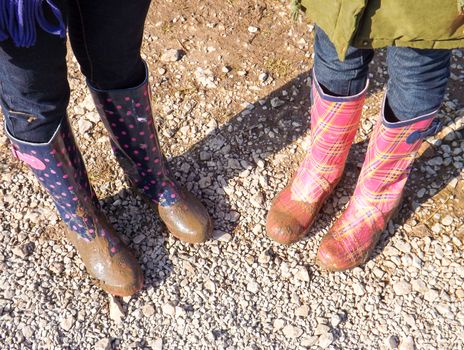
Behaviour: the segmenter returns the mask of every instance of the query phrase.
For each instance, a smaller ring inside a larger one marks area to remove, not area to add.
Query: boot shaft
[[[342,175],[347,157],[352,143],[356,134],[363,108],[367,87],[358,95],[347,97],[337,97],[327,94],[318,82],[315,73],[314,75],[312,90],[311,125],[311,148],[295,175],[292,185],[292,199],[308,202],[312,202],[333,188],[333,184],[337,182]]]
[[[405,122],[390,122],[388,115],[389,111],[387,99],[385,97],[380,118],[374,127],[368,147],[365,159],[354,195],[375,206],[382,212],[389,212],[397,206],[418,151],[424,137],[435,134],[440,127],[439,121],[435,120],[436,112],[421,116]]]
[[[106,128],[109,132],[113,150],[118,161],[133,184],[147,195],[152,202],[159,203],[164,206],[170,206],[177,202],[179,193],[174,182],[171,178],[160,147],[156,128],[154,123],[150,99],[150,92],[147,73],[145,81],[137,87],[118,90],[100,90],[88,85],[96,105],[97,110]]]
[[[38,144],[21,141],[13,137],[5,127],[6,133],[11,142],[13,155],[26,163],[44,188],[49,192],[62,219],[69,229],[87,242],[93,241],[97,236],[106,237],[109,243],[109,249],[113,255],[119,250],[120,241],[111,235],[102,226],[99,219],[100,207],[97,197],[89,181],[83,159],[75,141],[68,119],[64,117],[55,133],[48,143]]]

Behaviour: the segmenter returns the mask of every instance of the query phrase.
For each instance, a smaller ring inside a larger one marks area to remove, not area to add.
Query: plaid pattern
[[[321,88],[316,80],[312,87],[314,99],[311,111],[311,149],[298,169],[291,186],[293,200],[311,203],[319,201],[326,191],[330,191],[333,184],[337,182],[342,175],[348,153],[357,131],[365,98],[364,90],[357,98],[351,98],[347,101],[342,98],[334,99],[326,99],[321,92]]]
[[[375,127],[369,144],[366,156],[354,194],[346,210],[323,239],[318,254],[320,264],[331,270],[343,270],[357,266],[366,261],[391,217],[400,204],[404,187],[410,172],[414,159],[422,141],[420,137],[411,142],[406,141],[410,135],[417,132],[421,133],[429,128],[433,120],[433,114],[426,118],[420,117],[413,121],[408,125],[388,127],[383,117],[379,121]]]
[[[358,95],[349,97],[336,97],[325,95],[315,77],[313,87],[313,103],[311,111],[311,135],[312,145],[310,151],[297,171],[291,183],[276,196],[267,217],[266,228],[268,236],[280,243],[289,244],[297,241],[303,237],[313,222],[322,205],[338,182],[342,175],[350,146],[355,136],[362,112],[362,108],[365,98],[365,90]]]

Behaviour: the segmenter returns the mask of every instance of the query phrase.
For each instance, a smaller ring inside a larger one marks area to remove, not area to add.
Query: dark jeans
[[[430,113],[438,109],[443,100],[450,71],[451,50],[417,49],[402,47],[387,47],[387,60],[389,79],[387,86],[387,95],[389,104],[396,118],[400,120],[407,120]],[[315,54],[314,71],[317,78],[324,88],[334,95],[347,96],[356,95],[364,89],[368,78],[368,67],[374,55],[374,51],[370,49],[359,49],[352,47],[348,49],[346,59],[342,62],[338,58],[335,48],[328,37],[321,29],[317,28],[315,44]]]
[[[140,55],[144,24],[151,0],[54,0],[55,4],[59,7],[67,21],[70,41],[74,53],[80,65],[82,72],[91,84],[100,89],[113,89],[134,87],[145,79],[145,67]],[[30,48],[16,48],[10,39],[0,42],[0,99],[8,130],[15,137],[21,140],[31,142],[49,142],[61,120],[65,116],[70,94],[67,78],[66,55],[66,40],[39,30],[36,45]]]

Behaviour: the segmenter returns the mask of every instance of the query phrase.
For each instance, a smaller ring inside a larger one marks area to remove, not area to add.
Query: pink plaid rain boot
[[[325,200],[336,186],[342,176],[347,156],[357,130],[362,112],[367,87],[358,95],[347,97],[336,97],[326,94],[314,75],[313,92],[313,104],[311,110],[311,149],[303,161],[289,185],[277,195],[268,214],[266,227],[268,236],[281,244],[290,244],[303,238],[314,220]]]
[[[381,118],[375,127],[370,140],[366,156],[355,191],[345,211],[326,235],[322,239],[317,256],[318,262],[322,267],[331,271],[340,271],[356,267],[365,262],[371,254],[382,232],[400,204],[404,187],[410,172],[414,160],[423,138],[435,134],[440,127],[439,121],[434,119],[436,112],[421,116],[409,121],[395,122],[388,122],[388,115],[394,114],[389,111],[388,102],[384,102],[384,106]]]

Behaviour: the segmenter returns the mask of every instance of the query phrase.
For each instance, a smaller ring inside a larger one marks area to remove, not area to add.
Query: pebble
[[[260,80],[258,81],[264,82],[269,78],[269,74],[266,72],[264,72],[260,74],[258,78]]]
[[[75,322],[75,318],[72,316],[67,316],[63,318],[62,318],[60,322],[60,327],[65,331],[70,331]]]
[[[91,129],[92,129],[93,125],[91,122],[85,119],[82,118],[78,120],[78,125],[79,131],[81,134],[85,134],[86,133]]]
[[[271,107],[274,108],[278,108],[285,104],[285,102],[277,97],[275,97],[271,99],[270,104],[271,102]]]
[[[297,327],[290,325],[286,325],[282,330],[283,334],[288,338],[294,339],[298,338],[303,334],[303,330]]]
[[[325,349],[327,348],[333,343],[334,339],[334,335],[331,333],[323,333],[325,334],[321,334],[318,341],[318,344],[321,348]]]
[[[453,217],[449,215],[448,215],[444,217],[441,222],[444,226],[450,226],[453,222]]]
[[[175,62],[181,60],[184,54],[184,53],[182,50],[178,49],[166,49],[162,54],[160,58],[161,61],[166,62]]]
[[[121,303],[116,297],[110,296],[109,297],[109,309],[110,319],[112,319],[116,324],[120,324],[125,315],[123,307]]]
[[[174,306],[170,303],[166,303],[162,306],[162,310],[165,315],[170,316],[174,316],[176,311]]]
[[[405,281],[399,281],[395,283],[394,282],[393,287],[394,291],[396,295],[400,296],[405,295],[410,293],[412,289],[411,284]]]
[[[388,349],[397,349],[399,344],[398,338],[392,334],[385,339],[385,345],[386,345]]]
[[[252,293],[255,294],[259,291],[259,285],[254,281],[250,281],[247,285],[247,290]]]
[[[295,315],[301,317],[308,317],[309,313],[309,307],[307,305],[303,305],[295,309]]]
[[[354,282],[352,288],[353,288],[353,292],[358,296],[360,296],[364,295],[366,291],[362,283],[358,282]]]
[[[296,278],[301,281],[305,282],[309,282],[310,280],[309,272],[308,272],[307,268],[303,266],[299,266],[295,275]]]
[[[257,33],[259,30],[259,28],[254,26],[249,26],[248,28],[248,32],[253,33]]]
[[[338,314],[334,314],[331,318],[330,322],[331,326],[335,328],[341,323],[342,319],[340,315]]]
[[[399,346],[399,350],[415,350],[415,345],[414,340],[410,335],[402,340]]]
[[[146,317],[150,317],[154,315],[155,311],[155,309],[153,305],[151,304],[147,304],[143,306],[142,311],[143,315]]]
[[[94,350],[111,350],[111,338],[102,338],[96,342],[94,346]]]

